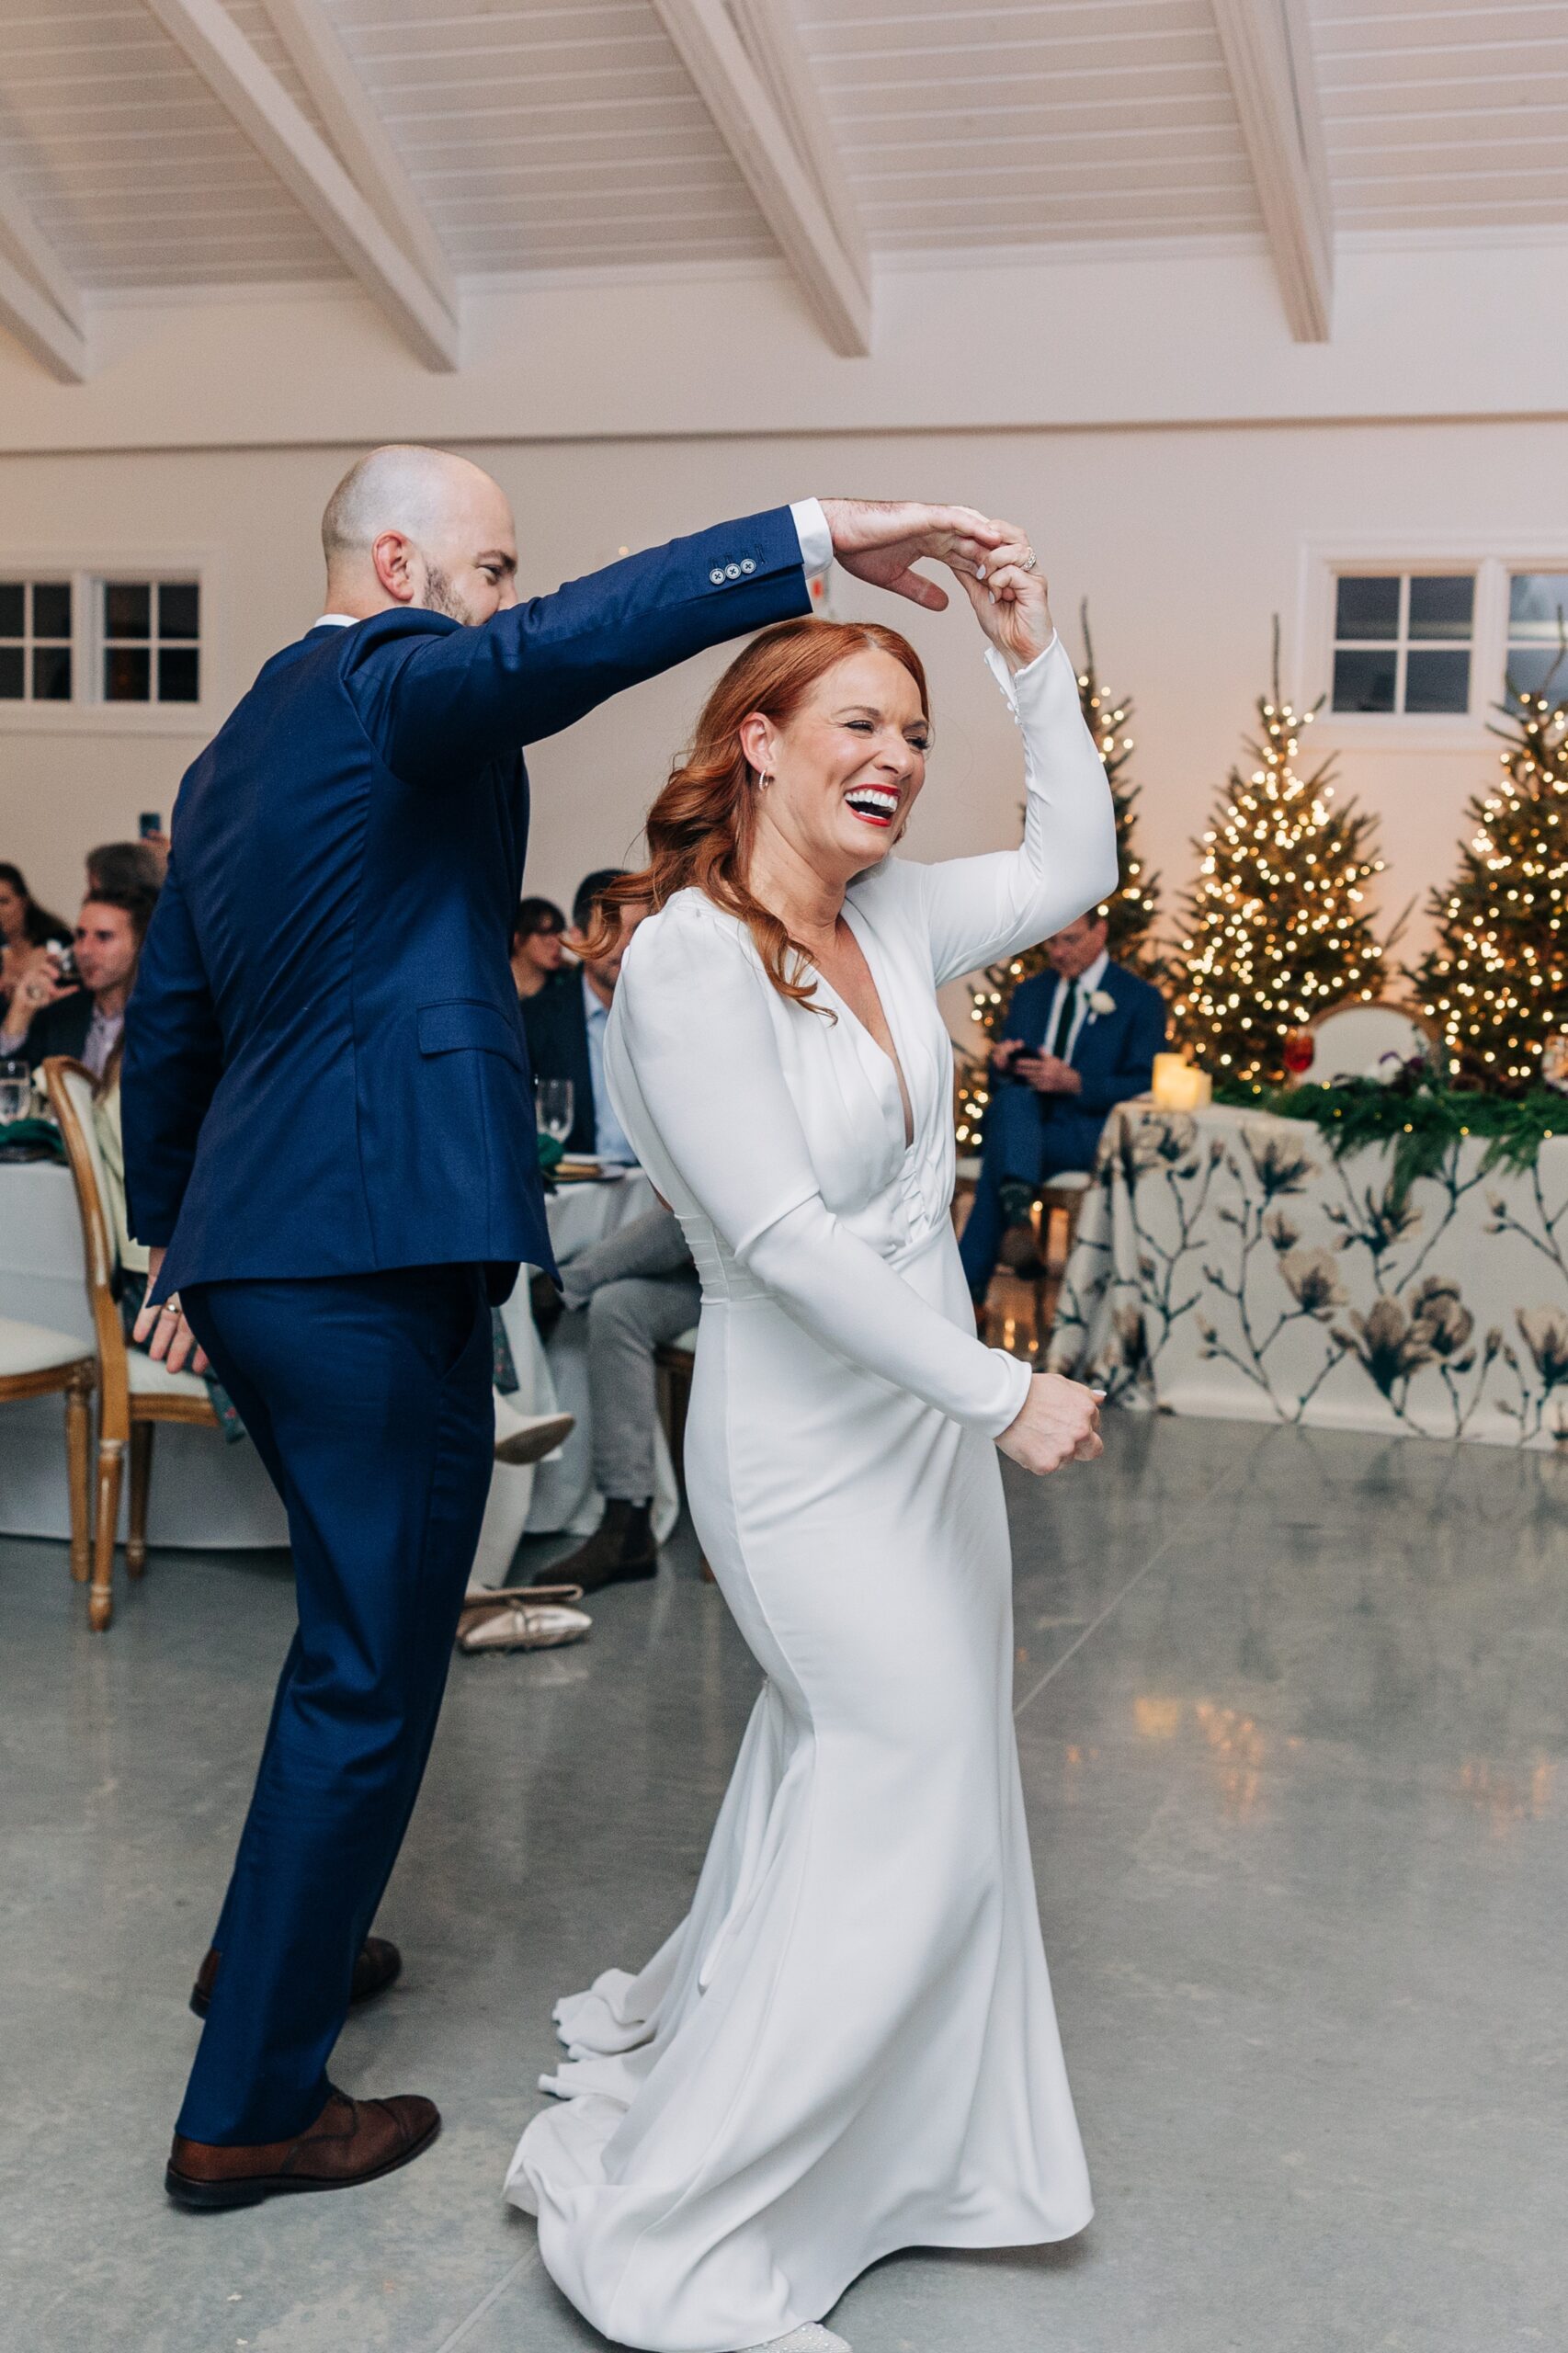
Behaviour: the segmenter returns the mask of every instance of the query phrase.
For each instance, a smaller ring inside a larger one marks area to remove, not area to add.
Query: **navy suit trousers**
[[[1021,1082],[1003,1081],[993,1085],[987,1117],[986,1144],[976,1190],[960,1241],[960,1254],[971,1292],[977,1302],[983,1301],[993,1275],[1006,1224],[1001,1188],[1006,1179],[1014,1178],[1034,1185],[1086,1165],[1081,1142],[1060,1143],[1040,1115],[1040,1097]]]
[[[288,1510],[300,1622],[282,1669],[256,1781],[214,1941],[222,1959],[177,2128],[184,2136],[222,2146],[272,2143],[305,2130],[326,2102],[328,2059],[347,2014],[354,1961],[372,1921],[413,1811],[434,1733],[492,1471],[491,1325],[481,1267],[459,1264],[319,1279],[187,1285],[183,1295],[188,1320],[237,1406]]]

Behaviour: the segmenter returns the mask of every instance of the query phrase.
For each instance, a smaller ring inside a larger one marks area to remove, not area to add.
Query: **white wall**
[[[1283,616],[1288,686],[1295,663],[1302,543],[1343,533],[1361,549],[1381,538],[1391,557],[1442,540],[1568,546],[1568,423],[1517,422],[1175,426],[1163,429],[813,435],[463,444],[507,486],[517,510],[525,585],[533,591],[679,529],[813,491],[957,497],[1022,520],[1040,550],[1070,640],[1086,594],[1105,682],[1133,695],[1146,848],[1171,901],[1192,870],[1188,841],[1233,758],[1267,673],[1270,613]],[[306,627],[320,606],[316,517],[353,448],[0,455],[0,570],[15,560],[126,563],[194,555],[206,565],[211,710],[221,716],[270,651]],[[198,738],[140,733],[133,713],[100,733],[25,732],[0,714],[0,855],[22,863],[40,895],[70,913],[86,846],[131,832],[142,808],[166,809]],[[720,657],[623,698],[531,756],[536,808],[529,883],[563,898],[585,868],[623,857]],[[838,609],[903,618],[932,668],[937,748],[913,847],[933,856],[1015,838],[1019,763],[966,610],[934,619],[849,585]],[[1387,858],[1386,914],[1449,873],[1465,798],[1494,771],[1494,753],[1479,732],[1456,751],[1353,749],[1343,760],[1343,783],[1381,813]]]

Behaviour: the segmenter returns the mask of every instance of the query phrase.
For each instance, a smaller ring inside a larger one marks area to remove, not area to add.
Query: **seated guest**
[[[87,897],[73,931],[78,980],[62,980],[52,961],[30,971],[20,983],[0,1025],[0,1056],[24,1055],[33,1069],[49,1055],[68,1055],[84,1063],[100,1078],[123,1030],[124,1008],[156,895],[140,891]]]
[[[657,1409],[655,1352],[694,1325],[699,1311],[700,1283],[676,1216],[661,1204],[599,1244],[582,1251],[562,1267],[560,1297],[546,1276],[535,1277],[532,1296],[540,1328],[547,1337],[562,1312],[586,1312],[594,1484],[606,1499],[600,1525],[578,1550],[540,1572],[535,1584],[577,1583],[585,1592],[655,1575],[658,1549],[652,1520]]]
[[[85,859],[86,892],[93,896],[139,891],[157,896],[166,874],[168,849],[167,836],[160,835],[136,840],[106,844],[89,852]]]
[[[0,862],[0,1009],[7,1004],[24,973],[43,964],[42,949],[52,939],[63,944],[69,936],[69,925],[34,902],[19,868],[10,862]]]
[[[1091,910],[1046,942],[1050,969],[1020,983],[1008,1007],[1004,1034],[992,1057],[981,1177],[959,1248],[976,1306],[983,1303],[1006,1222],[1001,1188],[1010,1181],[1031,1187],[1093,1165],[1105,1120],[1113,1107],[1150,1089],[1154,1058],[1166,1036],[1165,1003],[1151,984],[1108,959],[1106,922]]]
[[[521,899],[514,924],[511,947],[511,967],[518,999],[524,1001],[538,995],[549,980],[562,969],[565,916],[552,902],[538,895]]]
[[[585,955],[586,934],[601,892],[625,870],[598,870],[585,878],[573,901],[573,927],[564,942],[582,961],[553,974],[521,1007],[533,1077],[571,1081],[574,1091],[574,1124],[564,1142],[568,1154],[611,1163],[631,1164],[636,1158],[611,1106],[604,1078],[604,1037],[622,953],[646,906],[620,910],[619,936],[604,956]]]

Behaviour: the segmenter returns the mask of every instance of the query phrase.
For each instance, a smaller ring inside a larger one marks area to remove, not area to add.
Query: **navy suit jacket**
[[[552,974],[533,996],[520,1000],[529,1063],[534,1077],[567,1080],[573,1085],[574,1123],[564,1142],[567,1153],[590,1158],[597,1149],[597,1121],[582,970],[572,964]]]
[[[1027,1117],[1024,1104],[1013,1104],[1012,1097],[1026,1097],[1039,1121],[1040,1152],[1054,1170],[1092,1167],[1106,1117],[1115,1105],[1147,1091],[1152,1084],[1153,1056],[1165,1045],[1167,1008],[1157,989],[1126,969],[1111,961],[1099,985],[1115,1000],[1115,1011],[1106,1014],[1086,1013],[1070,1058],[1083,1083],[1077,1096],[1040,1096],[1020,1082],[1005,1080],[993,1090],[993,1102],[1005,1096],[1011,1117],[987,1125],[1015,1136]],[[1022,1038],[1030,1048],[1041,1047],[1054,1000],[1057,976],[1048,970],[1019,983],[1001,1029],[1004,1036]],[[1037,1169],[1008,1167],[1001,1173],[1036,1178]]]
[[[521,1260],[551,1267],[522,1020],[509,967],[509,933],[522,879],[529,801],[520,746],[565,728],[608,697],[733,635],[811,610],[791,513],[782,507],[673,541],[468,628],[429,611],[397,608],[349,627],[318,627],[274,657],[183,781],[173,817],[170,870],[144,945],[128,1015],[122,1102],[130,1228],[142,1243],[168,1245],[159,1290],[204,1280],[335,1276],[440,1262],[486,1263],[502,1296]]]

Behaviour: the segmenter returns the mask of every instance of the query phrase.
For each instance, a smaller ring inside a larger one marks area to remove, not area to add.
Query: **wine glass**
[[[541,1132],[563,1144],[572,1129],[574,1118],[574,1088],[572,1081],[559,1078],[541,1078],[535,1081],[537,1123]]]
[[[0,1126],[25,1119],[28,1113],[31,1087],[29,1069],[24,1058],[0,1058]]]

